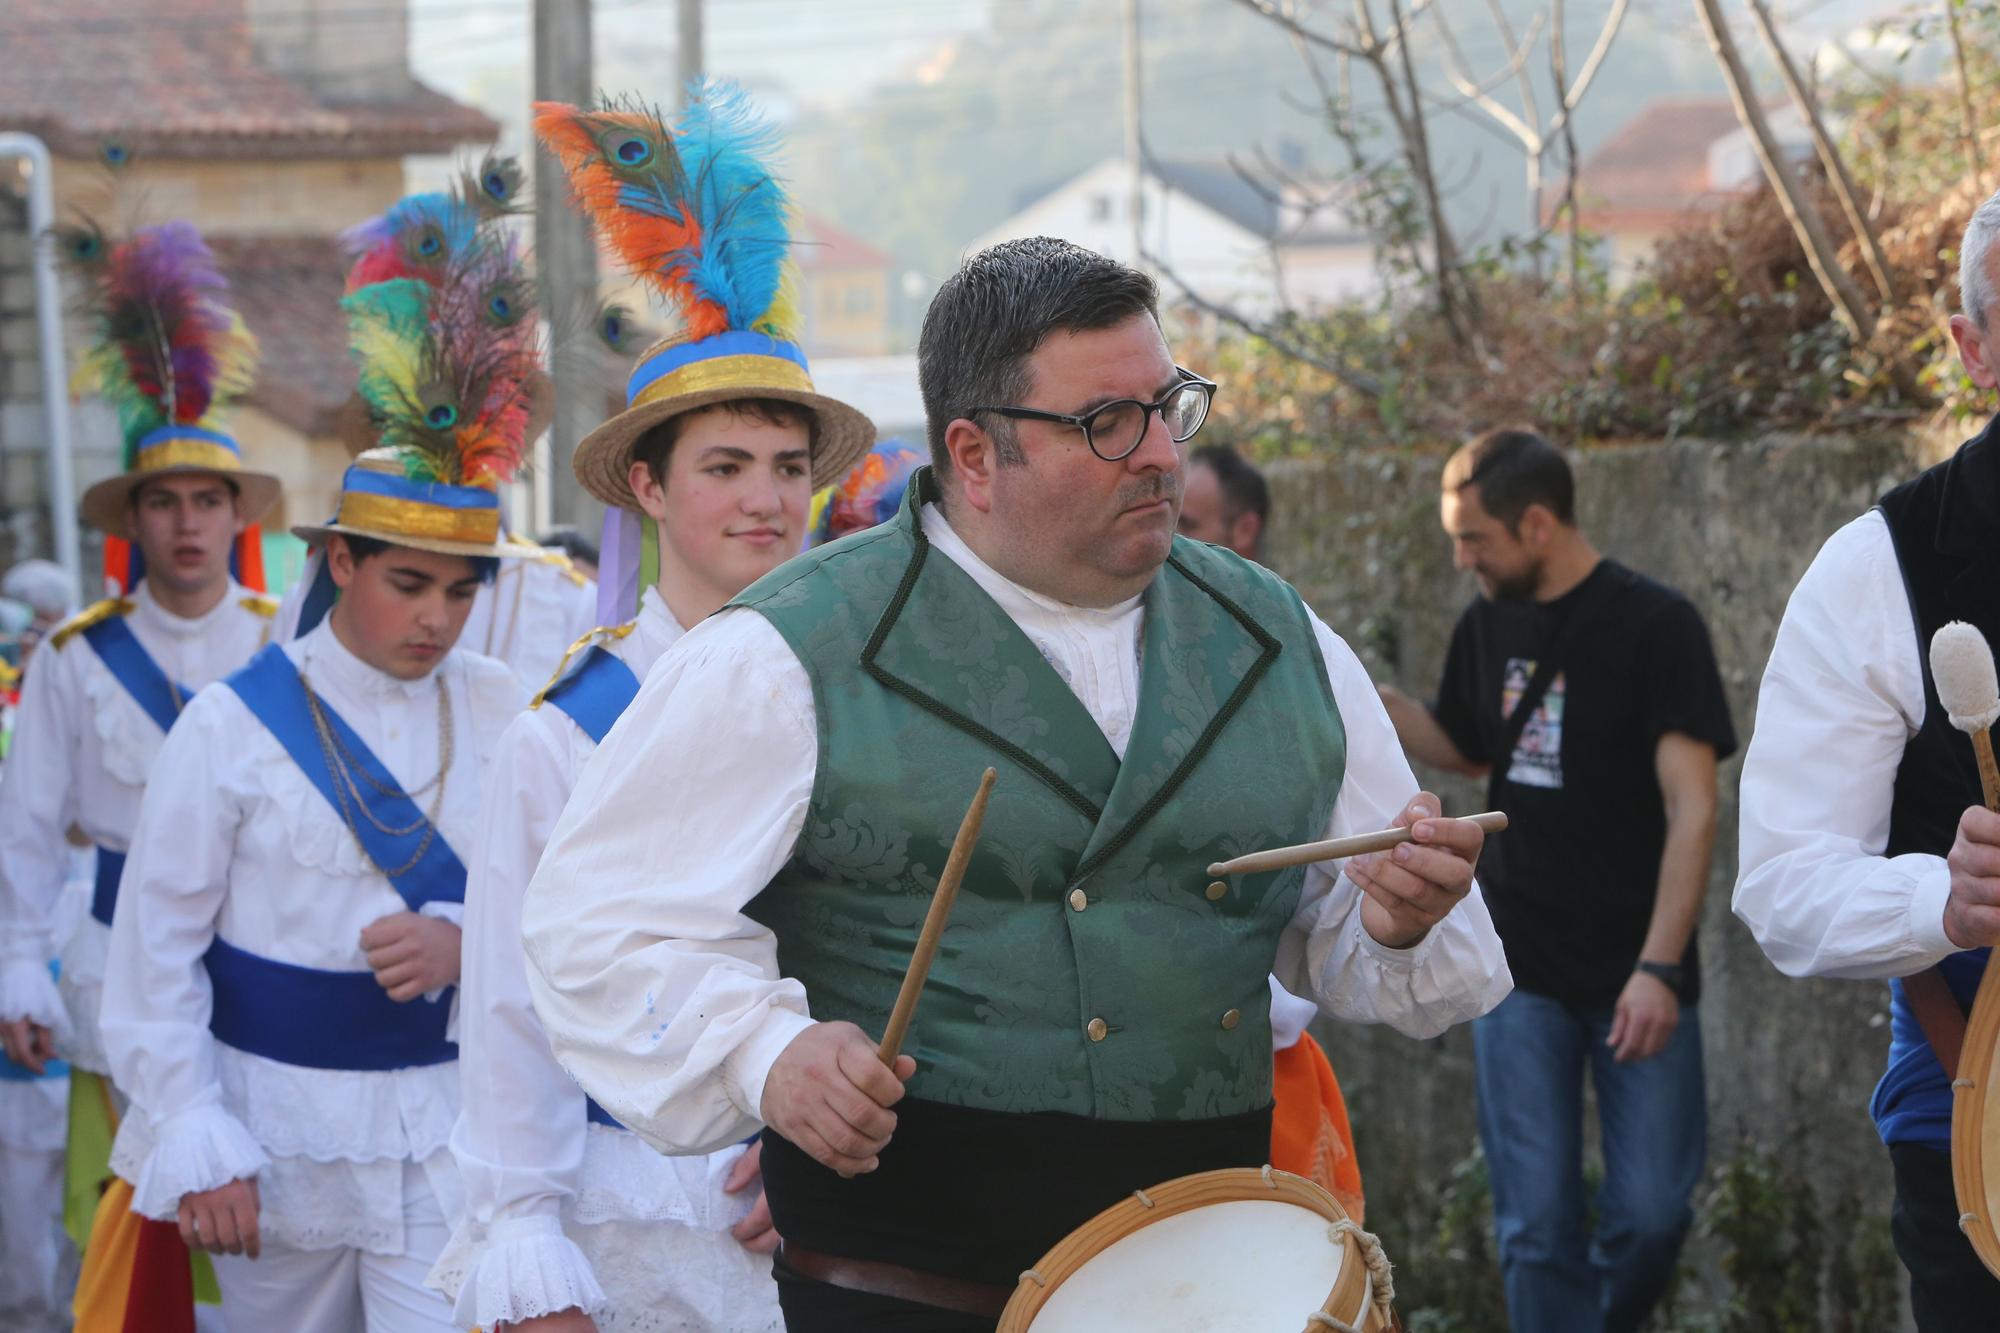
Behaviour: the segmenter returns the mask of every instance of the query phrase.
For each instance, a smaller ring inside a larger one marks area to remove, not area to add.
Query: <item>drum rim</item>
[[[995,1333],[1028,1333],[1029,1326],[1056,1290],[1094,1256],[1152,1224],[1208,1205],[1275,1198],[1314,1210],[1331,1223],[1349,1220],[1349,1216],[1331,1193],[1312,1180],[1268,1166],[1227,1168],[1181,1176],[1118,1201],[1069,1233],[1017,1280],[1017,1287],[1002,1314]],[[1357,1236],[1351,1231],[1341,1237],[1343,1254],[1339,1277],[1319,1311],[1352,1322],[1367,1316],[1370,1303],[1368,1266]]]
[[[1987,1121],[2000,1112],[2000,1099],[1990,1098],[1988,1088],[2000,1039],[2000,968],[1989,965],[1978,989],[1961,1048],[1958,1076],[1953,1085],[1951,1150],[1954,1190],[1961,1215],[1960,1226],[1987,1270],[2000,1277],[2000,1236],[1996,1236],[1993,1213],[1997,1201],[1988,1197],[1984,1149]]]

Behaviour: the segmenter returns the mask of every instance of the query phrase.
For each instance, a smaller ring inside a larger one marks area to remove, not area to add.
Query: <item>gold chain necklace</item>
[[[442,806],[454,751],[454,725],[450,696],[441,675],[437,678],[439,730],[437,773],[431,781],[409,792],[376,779],[354,756],[330,724],[322,704],[302,671],[300,678],[315,730],[333,780],[337,808],[368,862],[389,879],[400,878],[422,861],[437,833],[436,820]],[[418,820],[404,827],[392,827],[375,816],[353,774],[358,770],[362,779],[384,796],[412,800],[435,788],[428,811],[420,814]],[[361,837],[354,813],[356,809],[375,829],[390,837],[406,837],[424,828],[422,842],[408,861],[392,871],[380,864]]]

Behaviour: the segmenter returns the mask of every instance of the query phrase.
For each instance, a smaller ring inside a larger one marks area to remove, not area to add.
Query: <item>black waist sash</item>
[[[1270,1159],[1271,1109],[1203,1121],[1149,1123],[1105,1120],[1053,1113],[1005,1113],[907,1098],[895,1107],[898,1127],[875,1172],[845,1180],[772,1131],[765,1134],[761,1169],[776,1228],[788,1243],[834,1255],[893,1263],[945,1276],[1009,1286],[1059,1240],[1100,1211],[1133,1193],[1185,1174],[1223,1168],[1261,1166]]]

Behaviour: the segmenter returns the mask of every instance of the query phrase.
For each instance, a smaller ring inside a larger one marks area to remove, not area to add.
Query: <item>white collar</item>
[[[404,680],[377,669],[356,656],[341,642],[333,630],[330,615],[300,641],[300,673],[310,678],[316,691],[323,694],[328,692],[360,699],[382,696],[397,696],[412,700],[428,697],[436,690],[433,678],[449,658],[449,653],[433,671],[413,680]]]
[[[243,590],[232,580],[222,598],[211,608],[197,617],[189,618],[175,614],[161,605],[152,593],[148,582],[142,578],[128,599],[134,603],[134,615],[144,620],[148,627],[176,637],[196,637],[217,624],[244,595]]]
[[[1017,620],[1025,615],[1075,620],[1091,625],[1114,626],[1136,611],[1143,601],[1143,593],[1107,608],[1088,608],[1062,602],[1018,584],[992,568],[952,528],[936,503],[925,503],[921,512],[924,535],[937,549],[962,568],[995,602]]]

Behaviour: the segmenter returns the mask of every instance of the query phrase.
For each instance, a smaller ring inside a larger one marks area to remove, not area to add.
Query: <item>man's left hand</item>
[[[1362,924],[1371,937],[1386,947],[1396,949],[1413,947],[1466,896],[1473,881],[1473,870],[1483,845],[1484,831],[1470,821],[1442,818],[1440,798],[1421,791],[1397,818],[1395,827],[1411,828],[1413,840],[1387,852],[1349,858],[1343,871],[1367,896],[1362,905]]]
[[[444,919],[406,911],[379,918],[361,931],[360,942],[378,982],[395,1002],[406,1002],[455,983],[460,975],[461,928]]]
[[[1606,1041],[1617,1063],[1632,1063],[1652,1058],[1664,1050],[1678,1025],[1681,1006],[1677,997],[1663,980],[1646,972],[1635,971],[1628,980],[1616,1003],[1612,1024]]]
[[[748,1215],[731,1229],[731,1235],[749,1252],[768,1255],[777,1249],[780,1238],[774,1227],[767,1197],[761,1185],[761,1151],[763,1143],[761,1137],[733,1164],[724,1186],[725,1194],[735,1194],[754,1186],[757,1192],[754,1205]]]

